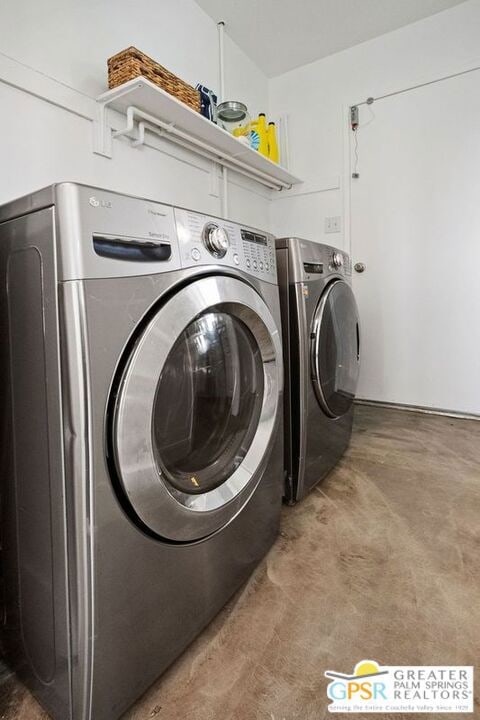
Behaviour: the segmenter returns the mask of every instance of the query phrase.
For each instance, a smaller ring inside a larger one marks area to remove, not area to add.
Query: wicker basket
[[[140,76],[143,76],[196,111],[200,113],[200,96],[199,92],[149,57],[134,47],[130,47],[108,59],[108,83],[110,89],[118,86]]]

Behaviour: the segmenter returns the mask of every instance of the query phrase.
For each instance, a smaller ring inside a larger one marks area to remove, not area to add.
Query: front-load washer
[[[351,287],[351,258],[342,251],[329,246],[297,238],[284,238],[276,241],[284,343],[285,383],[285,466],[286,470],[285,497],[290,504],[298,501],[335,466],[348,445],[352,429],[353,407],[360,365],[360,333],[357,307]]]
[[[0,211],[1,315],[6,339],[1,348],[2,561],[7,590],[2,642],[9,661],[56,720],[111,720],[118,717],[184,649],[245,580],[276,538],[281,508],[283,464],[282,391],[282,347],[274,239],[267,233],[168,205],[65,182],[4,206]]]

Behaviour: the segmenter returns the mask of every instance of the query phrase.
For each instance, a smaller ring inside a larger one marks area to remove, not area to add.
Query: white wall
[[[337,178],[344,185],[346,108],[371,96],[378,96],[480,64],[478,29],[480,25],[480,0],[470,0],[460,5],[337,54],[294,70],[270,81],[270,114],[275,117],[286,114],[288,118],[291,170],[304,180],[305,195],[274,198],[271,207],[272,230],[279,235],[300,235],[342,247],[345,241],[344,233],[324,235],[324,216],[343,214],[345,197],[343,187],[336,190],[321,190],[331,187]]]
[[[477,197],[476,149],[478,145],[477,106],[480,72],[465,76],[465,81],[448,81],[373,104],[374,121],[358,131],[360,180],[350,180],[351,135],[347,125],[347,106],[480,65],[478,30],[480,23],[480,0],[469,0],[459,6],[277,78],[270,82],[270,112],[275,116],[288,115],[292,170],[305,179],[304,195],[277,197],[271,203],[271,227],[277,235],[299,235],[348,249],[355,261],[367,261],[367,273],[353,277],[363,328],[363,346],[359,396],[365,398],[480,414],[480,336],[471,320],[480,312],[478,286],[473,280],[478,264],[479,213],[473,211],[472,195]],[[324,216],[342,215],[344,233],[324,234]],[[412,143],[417,143],[417,166],[412,160],[410,176],[408,158],[412,156]],[[362,107],[360,124],[369,122],[369,108]],[[456,266],[455,257],[468,258],[465,267]],[[447,158],[459,162],[452,175]],[[397,223],[403,202],[406,217]],[[447,119],[436,122],[435,113],[443,113]],[[428,116],[430,94],[435,112]],[[459,274],[448,282],[450,272]],[[439,159],[435,169],[435,151]]]
[[[56,181],[74,180],[219,214],[221,206],[219,195],[221,188],[213,183],[211,163],[152,136],[147,147],[132,149],[126,140],[114,141],[112,160],[92,154],[92,118],[95,111],[94,97],[107,89],[106,59],[129,45],[135,45],[191,84],[200,82],[214,89],[219,88],[217,26],[193,0],[17,0],[3,3],[0,10],[0,136],[2,140],[2,172],[0,176],[0,203]],[[243,99],[254,113],[265,108],[268,100],[268,81],[226,34],[225,40],[226,94]],[[229,202],[231,218],[262,227],[267,227],[269,194],[257,184],[230,172]],[[73,108],[72,112],[45,101],[45,97]]]

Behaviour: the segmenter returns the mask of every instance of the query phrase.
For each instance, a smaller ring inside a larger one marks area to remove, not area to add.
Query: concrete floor
[[[299,506],[284,509],[281,536],[253,577],[190,648],[122,719],[136,720],[322,720],[328,716],[324,670],[333,669],[348,672],[359,659],[372,658],[381,664],[478,665],[480,658],[480,422],[359,406],[351,446],[344,459],[322,484]],[[3,682],[0,704],[1,719],[46,720],[46,716],[26,690],[12,679]],[[410,718],[434,716],[397,714],[374,717]],[[442,720],[470,716],[442,714]],[[480,717],[480,700],[477,695],[475,717]]]

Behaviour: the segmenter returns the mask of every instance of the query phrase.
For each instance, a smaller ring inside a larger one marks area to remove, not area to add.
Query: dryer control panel
[[[192,211],[174,208],[181,263],[183,267],[210,264],[226,265],[243,271],[259,279],[273,283],[277,283],[275,240],[270,234],[242,226],[227,220],[217,218]]]
[[[276,247],[281,251],[287,252],[290,282],[296,283],[313,282],[320,280],[328,281],[333,276],[337,277],[342,276],[351,282],[352,266],[350,256],[342,250],[334,247],[296,237],[280,238],[276,240]]]

